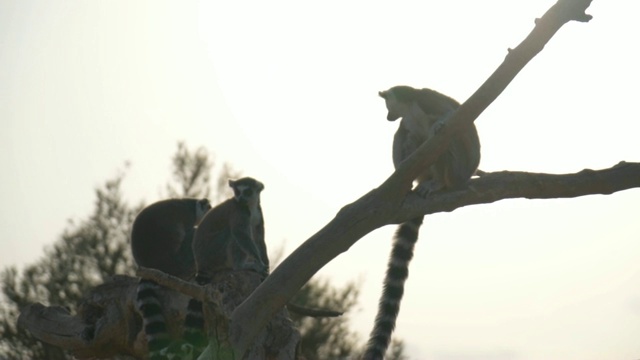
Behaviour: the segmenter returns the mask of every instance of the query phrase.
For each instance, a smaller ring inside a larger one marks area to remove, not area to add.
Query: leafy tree
[[[304,357],[308,359],[337,359],[344,358],[353,353],[358,347],[357,336],[349,330],[347,325],[349,312],[338,318],[319,318],[301,317],[294,313],[290,316],[303,335],[301,343],[301,350]],[[312,280],[299,291],[291,302],[315,308],[338,309],[351,309],[356,305],[359,289],[353,281],[341,289],[332,288],[327,280]]]
[[[134,268],[127,241],[130,226],[140,207],[131,207],[123,201],[120,188],[124,174],[120,174],[114,179],[107,181],[103,187],[96,190],[95,206],[92,215],[78,223],[72,222],[50,249],[45,249],[45,256],[34,264],[27,267],[20,272],[14,267],[10,267],[1,273],[2,291],[5,299],[0,305],[0,334],[3,340],[0,350],[0,358],[13,359],[70,359],[71,357],[60,350],[38,341],[28,333],[16,327],[16,320],[20,309],[29,303],[40,302],[46,305],[55,304],[69,306],[73,312],[86,291],[102,282],[113,274],[133,274]]]
[[[363,346],[357,334],[348,328],[350,311],[356,307],[359,294],[359,289],[355,282],[351,282],[340,288],[335,288],[326,280],[311,279],[296,295],[291,301],[296,304],[303,304],[308,307],[315,308],[346,310],[343,316],[336,318],[318,318],[302,317],[292,312],[291,316],[296,326],[302,332],[301,349],[303,357],[310,360],[315,359],[346,359],[357,358],[363,350]],[[404,353],[404,346],[401,341],[394,339],[384,359],[393,360],[406,360]]]
[[[169,197],[176,198],[180,197],[201,198],[209,198],[211,190],[210,181],[210,174],[213,167],[213,163],[209,158],[208,152],[202,147],[198,148],[195,152],[191,152],[183,142],[179,142],[177,151],[172,159],[173,169],[173,178],[177,185],[168,184],[167,189]],[[180,187],[179,191],[176,187]]]
[[[137,213],[143,208],[143,203],[132,207],[123,200],[121,189],[124,173],[120,173],[113,179],[106,181],[103,187],[96,189],[95,209],[86,219],[70,223],[56,242],[49,248],[45,249],[45,257],[19,271],[16,267],[9,267],[0,274],[2,294],[0,298],[0,359],[72,359],[71,355],[60,349],[38,341],[27,332],[16,327],[16,320],[20,309],[30,303],[40,302],[46,305],[67,305],[73,313],[86,292],[115,274],[135,275],[135,267],[129,248],[128,239],[131,225]],[[296,322],[303,335],[304,350],[308,359],[321,359],[343,357],[354,353],[358,347],[356,337],[347,327],[348,316],[335,319],[321,319],[297,318]],[[183,143],[179,143],[177,151],[172,160],[174,184],[167,185],[167,193],[172,197],[210,197],[211,190],[210,179],[214,164],[205,148],[190,151]],[[331,288],[328,282],[311,281],[301,292],[295,301],[300,305],[348,310],[356,304],[358,289],[352,282],[342,289]],[[218,174],[215,198],[228,197],[226,179],[240,175],[228,165],[224,165]]]

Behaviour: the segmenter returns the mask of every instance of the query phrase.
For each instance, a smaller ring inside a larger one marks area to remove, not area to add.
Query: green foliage
[[[65,305],[73,311],[86,291],[102,282],[112,274],[133,274],[133,264],[127,241],[130,226],[139,208],[132,208],[123,202],[120,187],[123,177],[119,174],[115,179],[107,181],[103,188],[96,189],[96,199],[93,213],[86,219],[77,224],[72,222],[50,249],[45,249],[45,256],[19,273],[14,266],[2,271],[1,277],[3,294],[6,299],[0,306],[0,331],[3,341],[0,351],[0,358],[13,359],[65,359],[70,357],[59,350],[39,342],[16,326],[16,321],[19,309],[30,303],[40,302],[46,305],[55,304]]]
[[[311,279],[296,295],[291,301],[295,304],[311,308],[326,309],[345,312],[342,316],[335,318],[319,318],[303,317],[291,312],[291,317],[295,324],[302,334],[301,347],[302,356],[308,360],[321,359],[356,359],[361,357],[364,348],[357,334],[349,329],[349,317],[356,309],[359,293],[359,288],[355,282],[350,282],[341,288],[332,287],[327,280]],[[393,339],[385,357],[388,360],[408,360],[404,353],[404,346],[402,341]]]
[[[385,358],[389,360],[408,360],[408,358],[404,353],[404,343],[400,340],[394,338],[393,337],[390,345],[387,351]]]
[[[13,360],[41,359],[56,360],[72,360],[72,356],[57,348],[38,341],[27,332],[17,327],[16,322],[21,308],[29,304],[38,302],[48,305],[61,305],[69,307],[73,314],[84,293],[116,274],[134,275],[135,267],[129,248],[129,238],[130,228],[137,213],[143,208],[143,203],[132,207],[122,199],[121,186],[125,174],[119,174],[95,191],[96,198],[93,211],[87,218],[77,222],[71,222],[50,248],[46,248],[44,257],[20,271],[14,267],[9,267],[0,272],[0,359]],[[348,314],[357,302],[358,288],[353,282],[340,289],[333,288],[327,283],[313,280],[300,291],[293,302],[303,306],[345,311],[347,315],[337,318],[293,318],[303,335],[302,344],[303,352],[307,359],[337,359],[356,354],[360,346],[356,334],[348,329]],[[167,192],[172,197],[209,197],[211,190],[209,175],[214,167],[207,151],[203,147],[191,152],[183,143],[179,143],[177,151],[172,160],[173,168],[173,178],[177,185],[167,185]],[[227,179],[239,177],[239,173],[225,164],[218,173],[215,198],[220,199],[228,197]],[[396,348],[401,356],[402,345]]]
[[[315,308],[329,309],[346,312],[339,318],[319,318],[301,317],[293,313],[291,315],[292,319],[302,334],[301,350],[304,357],[308,359],[343,359],[352,354],[358,347],[358,335],[348,329],[349,312],[356,304],[359,290],[355,283],[349,283],[341,289],[333,288],[327,281],[311,280],[296,295],[291,301],[295,304]]]
[[[180,197],[199,198],[209,198],[211,190],[210,181],[210,174],[213,167],[213,163],[210,159],[207,150],[203,147],[198,148],[195,152],[191,152],[183,142],[179,142],[176,154],[172,157],[173,173],[173,179],[177,182],[177,186],[171,184],[167,185],[167,189],[169,197],[176,198]]]

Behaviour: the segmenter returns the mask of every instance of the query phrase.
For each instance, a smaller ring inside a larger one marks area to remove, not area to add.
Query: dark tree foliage
[[[198,148],[192,153],[183,142],[179,142],[177,150],[172,159],[173,171],[172,170],[173,179],[178,185],[167,184],[167,190],[170,197],[175,198],[179,197],[202,198],[209,198],[211,192],[210,175],[214,164],[210,159],[208,151],[203,147]]]
[[[20,270],[15,267],[9,267],[0,272],[0,359],[13,360],[45,359],[50,360],[73,360],[72,356],[58,348],[42,343],[15,325],[20,309],[28,304],[38,302],[48,305],[62,305],[70,308],[74,313],[82,297],[89,289],[98,285],[114,274],[135,275],[135,267],[129,247],[130,228],[136,215],[145,205],[131,206],[123,200],[121,187],[125,174],[121,173],[96,190],[94,210],[86,219],[71,222],[50,248],[44,250],[45,254],[41,259]],[[171,197],[213,198],[213,203],[229,196],[227,179],[239,177],[239,173],[225,163],[217,174],[215,194],[211,195],[210,177],[214,164],[207,150],[201,147],[191,152],[183,143],[179,143],[172,161],[173,184],[167,185],[167,194]],[[361,346],[355,334],[347,328],[348,315],[331,319],[295,318],[303,337],[303,350],[307,359],[333,359],[344,358],[355,355]],[[336,309],[348,312],[357,303],[358,289],[353,282],[340,289],[332,288],[328,282],[312,281],[302,289],[294,301],[302,306]]]
[[[394,338],[393,337],[390,345],[387,351],[386,357],[385,358],[389,360],[406,360],[410,359],[404,354],[404,343],[400,340]]]
[[[344,311],[344,315],[337,318],[320,318],[302,317],[293,313],[291,315],[292,319],[302,334],[301,347],[302,354],[307,360],[322,359],[350,359],[359,358],[364,349],[358,334],[348,328],[349,316],[355,311],[359,293],[359,289],[355,282],[348,283],[342,288],[333,288],[327,280],[311,279],[296,295],[292,300],[293,303],[313,308],[320,308]],[[393,340],[385,358],[389,360],[406,360],[403,343],[397,340]]]
[[[77,223],[72,221],[52,247],[45,249],[45,256],[38,261],[20,271],[11,266],[1,273],[3,300],[0,304],[0,334],[2,341],[0,348],[0,359],[71,359],[71,357],[60,350],[37,341],[27,333],[16,327],[16,321],[19,310],[28,303],[40,302],[46,305],[56,304],[67,306],[73,311],[86,291],[102,282],[113,274],[134,274],[134,268],[127,239],[131,223],[140,207],[133,208],[123,202],[120,188],[123,177],[122,173],[114,179],[107,181],[103,187],[96,190],[95,206],[93,212],[88,218]]]
[[[312,280],[301,289],[291,301],[296,304],[316,308],[334,309],[340,311],[345,311],[345,314],[337,318],[319,318],[301,317],[291,313],[292,319],[303,335],[301,346],[303,356],[308,359],[343,359],[352,354],[357,350],[359,343],[357,335],[348,329],[349,312],[356,304],[360,289],[352,282],[347,284],[341,289],[332,288],[327,280]]]

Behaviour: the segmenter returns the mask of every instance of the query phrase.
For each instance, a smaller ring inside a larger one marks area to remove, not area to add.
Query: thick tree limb
[[[452,134],[471,123],[495,100],[530,60],[540,52],[555,33],[566,23],[572,20],[581,21],[589,21],[592,17],[584,13],[592,0],[560,0],[549,9],[542,18],[536,20],[536,25],[530,34],[515,48],[510,50],[505,60],[468,100],[464,102],[450,119],[440,135],[425,143],[422,147],[406,160],[406,164],[398,169],[384,184],[396,188],[398,181],[403,188],[408,188],[421,170],[433,163],[447,147]]]
[[[228,359],[241,358],[234,355],[234,348],[230,343],[228,337],[229,320],[234,309],[252,293],[262,280],[262,275],[252,271],[226,271],[215,273],[212,278],[211,283],[205,286],[194,284],[154,269],[144,268],[139,268],[136,274],[143,278],[152,280],[168,288],[190,296],[202,302],[204,315],[207,320],[207,332],[211,340],[207,349],[199,358],[204,359]],[[267,325],[247,350],[247,358],[256,359],[295,360],[300,339],[300,335],[290,319],[284,307],[272,317]]]
[[[439,134],[427,142],[401,165],[387,181],[352,204],[344,207],[332,221],[309,239],[278,266],[268,278],[256,289],[254,293],[233,312],[230,330],[230,340],[237,354],[244,354],[257,335],[269,320],[318,270],[369,232],[383,225],[397,221],[397,216],[414,180],[421,170],[433,163],[446,148],[453,133],[472,123],[506,87],[522,68],[539,52],[555,33],[569,20],[588,21],[591,17],[584,13],[592,0],[559,0],[544,16],[536,21],[536,26],[527,38],[516,48],[511,50],[503,63],[476,92],[452,116]]]
[[[38,303],[25,306],[18,319],[18,326],[28,330],[37,339],[69,351],[78,359],[110,358],[116,356],[139,359],[147,358],[147,342],[143,332],[141,315],[135,305],[139,278],[118,275],[91,290],[79,305],[77,313],[72,315],[67,308],[59,306],[45,306]],[[140,274],[165,286],[156,290],[163,312],[169,337],[177,344],[183,343],[184,325],[189,297],[180,292],[185,292],[203,301],[203,307],[210,335],[215,339],[209,349],[209,354],[216,354],[216,358],[227,358],[220,354],[232,354],[233,350],[228,341],[228,322],[232,312],[255,288],[261,282],[261,275],[250,271],[227,272],[216,274],[211,285],[201,287],[152,269],[140,269]],[[295,360],[300,340],[300,335],[285,309],[281,309],[271,320],[266,328],[256,337],[247,354],[252,359]]]
[[[134,308],[136,286],[139,279],[126,276],[114,276],[112,279],[96,287],[86,294],[75,315],[71,314],[68,309],[58,306],[45,306],[38,303],[29,305],[21,310],[17,325],[30,331],[33,336],[42,341],[70,351],[77,359],[86,359],[107,358],[119,355],[125,355],[140,359],[144,356],[146,348],[144,337],[139,336],[142,329],[141,320]],[[188,298],[175,292],[171,306],[166,306],[173,312],[184,311]]]
[[[182,293],[200,301],[215,301],[215,299],[219,299],[219,294],[215,293],[207,293],[207,288],[191,282],[189,282],[168,274],[156,269],[141,267],[140,266],[135,274],[144,279],[152,280],[161,285]]]
[[[125,276],[116,276],[110,281],[97,287],[87,294],[76,315],[72,315],[67,309],[59,306],[30,305],[23,309],[18,321],[19,326],[27,329],[38,339],[71,351],[79,358],[107,357],[126,354],[140,359],[145,355],[146,344],[141,332],[141,321],[134,305],[138,279]],[[469,188],[458,191],[435,194],[426,199],[410,193],[390,223],[399,223],[423,214],[452,211],[465,205],[489,203],[510,198],[542,199],[547,198],[567,198],[591,194],[609,194],[631,188],[640,188],[640,163],[622,163],[611,168],[602,170],[584,170],[577,173],[560,175],[505,171],[485,174],[481,177],[470,181]],[[183,281],[156,270],[140,268],[138,275],[193,297],[215,304],[208,309],[213,315],[206,316],[224,329],[227,321],[239,300],[228,300],[229,294],[240,292],[249,293],[260,282],[256,278],[251,285],[252,272],[232,274],[240,284],[229,284],[228,280],[218,280],[218,286],[203,287]],[[293,359],[298,337],[287,318],[281,312],[264,333],[255,340],[261,346],[251,346],[251,354],[261,358],[265,343],[271,348],[280,350],[279,359]],[[169,329],[176,339],[181,336],[187,298],[166,288],[161,294],[166,304]],[[328,316],[323,311],[320,316]],[[240,294],[239,301],[245,296]],[[224,287],[221,295],[220,286]],[[226,279],[229,275],[221,275]]]
[[[221,303],[222,295],[216,287],[198,285],[167,274],[161,271],[155,269],[140,267],[136,274],[142,278],[155,281],[159,284],[198,300],[202,302],[207,301]],[[342,312],[328,309],[310,308],[290,303],[286,304],[288,310],[302,316],[317,317],[338,317],[344,314]]]
[[[631,163],[621,162],[613,167],[598,171],[586,169],[574,174],[564,174],[560,175],[552,174],[501,171],[501,172],[487,173],[481,177],[470,181],[468,188],[461,190],[435,194],[425,199],[413,193],[407,196],[407,200],[399,210],[392,223],[401,223],[418,216],[442,212],[449,212],[468,205],[492,203],[496,201],[513,198],[541,199],[560,198],[570,198],[594,194],[610,194],[627,189],[640,187],[640,163]]]
[[[141,270],[140,275],[204,301],[213,341],[204,357],[260,358],[295,359],[299,336],[289,321],[283,308],[292,296],[322,267],[365,235],[381,226],[402,222],[420,215],[453,210],[466,205],[488,203],[509,198],[566,198],[592,194],[607,194],[640,186],[640,163],[620,163],[612,168],[598,171],[586,170],[573,174],[559,175],[512,172],[489,173],[471,181],[467,189],[436,194],[424,199],[409,191],[419,171],[433,163],[446,148],[452,135],[470,124],[495,100],[518,73],[544,46],[563,25],[570,21],[588,21],[592,18],[584,13],[592,0],[560,0],[537,21],[534,29],[520,45],[509,52],[505,60],[478,90],[464,103],[435,137],[427,142],[401,165],[381,186],[341,209],[334,219],[309,239],[291,255],[263,282],[252,274],[230,273],[221,275],[215,285],[203,287],[186,283],[153,270]],[[74,317],[66,309],[35,304],[23,310],[19,319],[20,326],[27,328],[39,339],[70,350],[79,358],[125,354],[136,357],[144,356],[146,345],[141,332],[141,322],[133,304],[137,278],[122,278],[94,289]],[[171,303],[166,308],[175,315],[186,309],[187,297],[167,291],[165,300]],[[169,330],[178,337],[181,330],[176,327]],[[169,323],[182,323],[175,320]]]
[[[72,316],[67,308],[60,306],[46,306],[38,303],[28,305],[22,310],[18,320],[18,325],[29,330],[33,336],[49,344],[52,344],[72,351],[88,347],[88,340],[84,335],[87,329],[87,325],[80,318]]]

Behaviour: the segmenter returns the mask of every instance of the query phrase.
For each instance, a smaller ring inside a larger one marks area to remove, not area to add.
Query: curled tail
[[[414,247],[418,237],[418,233],[424,217],[419,217],[401,224],[396,232],[394,243],[388,264],[384,282],[382,296],[381,296],[373,330],[371,332],[363,360],[382,360],[391,340],[391,334],[394,330],[400,306],[404,291],[404,284],[408,276],[408,266],[413,256]]]
[[[147,346],[150,360],[161,359],[160,351],[168,346],[171,340],[168,333],[161,303],[157,291],[161,286],[150,280],[141,279],[138,285],[136,297],[136,305],[143,318],[143,326],[147,342]]]

